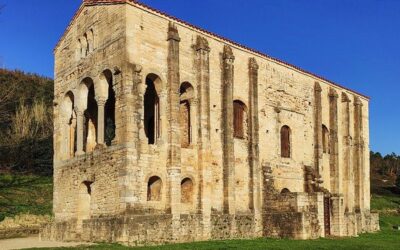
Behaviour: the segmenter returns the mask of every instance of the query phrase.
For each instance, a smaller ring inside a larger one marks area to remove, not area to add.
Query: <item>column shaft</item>
[[[322,90],[318,82],[316,82],[314,88],[314,142],[314,167],[318,174],[321,172],[322,162],[322,157],[323,153],[322,146],[322,105],[321,94]]]
[[[198,211],[203,217],[203,235],[204,239],[208,239],[211,232],[210,215],[211,217],[211,172],[210,168],[211,162],[210,126],[210,97],[209,74],[209,54],[210,50],[208,42],[205,38],[198,36],[195,47],[196,51],[197,83],[198,81],[197,88],[198,97],[197,114],[198,134],[197,138],[198,154],[199,180],[197,206]]]
[[[231,47],[225,45],[223,55],[223,80],[222,87],[223,89],[222,114],[223,148],[223,179],[224,201],[223,203],[224,213],[231,214],[235,214],[235,168],[234,149],[233,126],[233,95],[234,73],[234,56]]]
[[[97,145],[104,145],[104,138],[105,120],[104,122],[105,116],[105,100],[99,100],[101,99],[97,100],[98,107],[98,111],[97,132]]]
[[[175,24],[169,22],[168,35],[168,102],[168,119],[169,123],[168,130],[168,161],[167,166],[169,189],[169,203],[174,220],[179,220],[181,196],[180,188],[181,176],[181,149],[180,134],[179,113],[180,105],[179,90],[180,84],[179,61],[179,44],[180,40],[177,28]]]
[[[258,108],[258,71],[259,67],[255,59],[251,58],[249,61],[249,161],[250,169],[249,173],[250,177],[249,186],[249,206],[250,210],[254,213],[258,213],[260,211],[259,188],[259,150],[258,146],[259,142],[259,137],[258,133],[259,131]]]
[[[84,123],[84,118],[83,113],[84,112],[76,110],[77,120],[77,155],[81,155],[84,154],[83,144],[84,138],[84,133],[83,129]]]

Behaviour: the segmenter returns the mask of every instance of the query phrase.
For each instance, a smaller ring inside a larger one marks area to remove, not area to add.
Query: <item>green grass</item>
[[[13,217],[19,214],[31,214],[40,215],[51,214],[52,210],[52,196],[53,190],[52,177],[42,177],[29,175],[29,176],[20,175],[0,174],[0,222],[6,217]]]
[[[381,195],[375,194],[372,196],[371,203],[371,209],[374,210],[382,211],[389,210],[393,210],[400,209],[400,195],[391,194],[387,195]]]

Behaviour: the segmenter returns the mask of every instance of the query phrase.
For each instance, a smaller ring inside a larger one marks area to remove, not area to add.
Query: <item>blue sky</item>
[[[184,0],[141,0],[145,3],[206,29],[325,77],[371,97],[370,110],[371,149],[385,153],[395,152],[400,155],[400,0],[243,0],[204,0],[200,1]],[[5,6],[0,15],[0,67],[15,68],[48,76],[53,76],[53,49],[82,0],[0,0]]]

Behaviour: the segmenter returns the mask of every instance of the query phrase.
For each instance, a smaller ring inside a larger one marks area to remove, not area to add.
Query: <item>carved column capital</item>
[[[235,55],[234,57],[232,49],[229,45],[225,45],[223,51],[223,59],[229,62],[230,62],[234,63],[233,62],[235,59]]]
[[[350,103],[351,101],[347,95],[348,94],[342,93],[341,97],[342,95],[342,102],[345,103],[345,102]]]
[[[74,108],[77,118],[79,116],[83,116],[84,112],[85,111],[77,106],[75,106]]]
[[[193,106],[197,106],[199,103],[198,99],[194,98],[189,98],[191,99],[188,99],[190,105]]]
[[[359,97],[355,97],[354,104],[356,106],[361,106],[362,108],[363,105]]]
[[[122,71],[120,67],[119,66],[115,66],[113,69],[113,73],[114,75],[118,75],[121,74]]]
[[[334,89],[330,89],[329,93],[329,97],[332,98],[338,99],[336,98],[338,98],[338,94],[337,93]]]
[[[322,92],[322,89],[319,83],[317,82],[315,82],[314,89],[315,92]]]
[[[255,58],[250,58],[249,61],[249,69],[252,71],[257,71],[259,68],[259,66]]]
[[[142,66],[138,64],[133,64],[132,69],[133,69],[133,73],[136,74],[141,74],[142,70]]]
[[[101,97],[97,97],[95,98],[98,106],[105,106],[106,100],[107,102],[106,98]]]
[[[210,49],[208,41],[204,37],[200,36],[197,36],[195,47],[196,51],[203,51],[210,52]]]
[[[179,42],[180,42],[180,39],[177,27],[175,23],[171,22],[169,22],[168,30],[168,34],[167,41],[173,40]]]

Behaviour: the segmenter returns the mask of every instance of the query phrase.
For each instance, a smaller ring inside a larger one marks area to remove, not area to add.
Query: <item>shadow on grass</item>
[[[4,220],[5,217],[13,217],[18,214],[27,213],[42,215],[51,213],[52,201],[52,182],[51,177],[45,177],[29,175],[28,176],[20,175],[0,174],[0,221]]]

